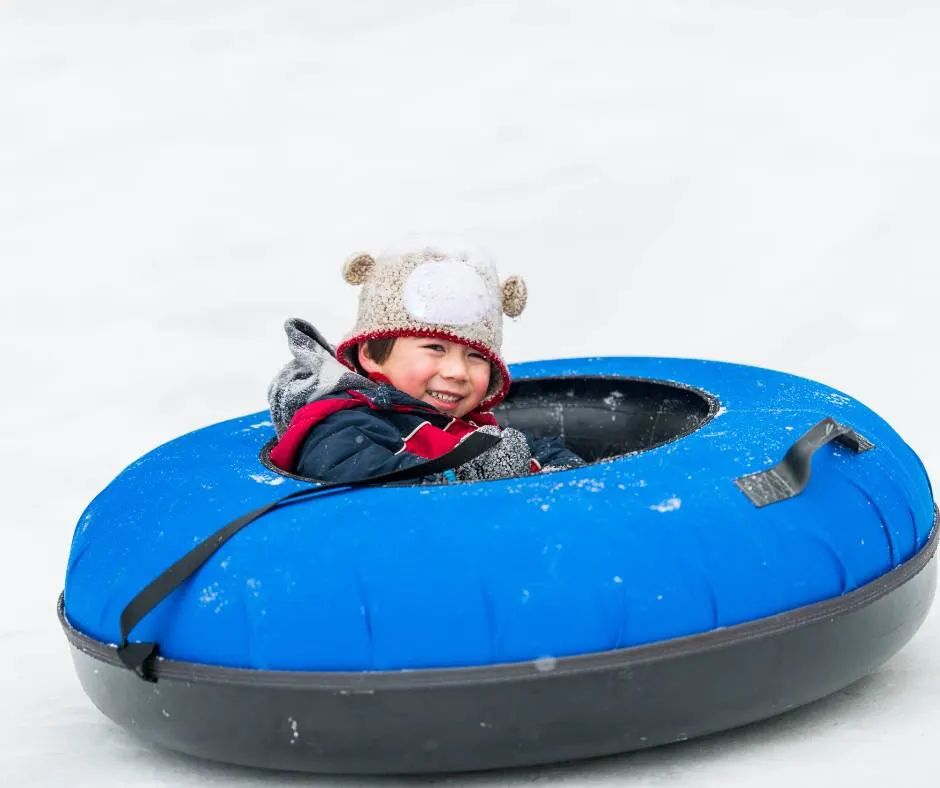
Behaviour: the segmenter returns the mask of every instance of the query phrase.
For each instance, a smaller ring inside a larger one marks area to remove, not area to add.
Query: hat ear
[[[504,314],[513,318],[519,316],[525,308],[527,301],[527,288],[524,280],[518,276],[511,276],[504,281],[502,287],[502,307]]]
[[[360,285],[367,281],[373,270],[375,265],[375,260],[371,255],[364,253],[358,253],[348,257],[343,266],[343,276],[346,282],[352,285]]]

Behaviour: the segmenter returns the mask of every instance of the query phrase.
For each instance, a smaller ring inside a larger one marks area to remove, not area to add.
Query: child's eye
[[[476,352],[474,352],[469,354],[471,358],[486,361],[488,360],[483,354]]]
[[[423,348],[431,349],[436,351],[443,352],[444,348],[443,345],[435,343],[424,344]]]

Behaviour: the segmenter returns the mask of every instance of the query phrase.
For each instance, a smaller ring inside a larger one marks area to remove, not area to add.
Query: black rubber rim
[[[372,673],[281,672],[237,669],[164,660],[156,662],[156,682],[143,680],[120,663],[115,649],[78,633],[68,624],[61,595],[58,614],[70,641],[75,671],[88,697],[110,719],[149,742],[202,758],[253,767],[324,774],[435,774],[531,766],[619,754],[723,731],[780,714],[831,694],[870,674],[907,644],[925,620],[936,592],[938,568],[934,559],[940,537],[939,511],[927,544],[905,563],[863,587],[841,597],[738,626],[651,645],[552,660],[469,668]]]

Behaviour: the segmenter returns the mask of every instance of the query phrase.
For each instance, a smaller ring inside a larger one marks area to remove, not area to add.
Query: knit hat
[[[487,357],[492,367],[490,385],[479,409],[487,410],[500,402],[509,391],[510,376],[500,353],[502,338],[502,315],[517,317],[524,309],[528,295],[523,278],[512,276],[500,283],[495,266],[480,250],[449,250],[433,244],[423,244],[404,251],[390,251],[376,257],[363,253],[349,257],[343,267],[343,276],[348,283],[361,286],[357,321],[351,332],[344,337],[336,351],[337,358],[351,369],[356,369],[357,345],[368,340],[407,336],[436,336],[471,347]]]

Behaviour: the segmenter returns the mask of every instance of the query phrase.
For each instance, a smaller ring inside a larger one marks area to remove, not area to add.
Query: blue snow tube
[[[857,400],[824,385],[777,371],[709,361],[630,357],[542,361],[514,366],[512,391],[497,415],[502,423],[561,437],[591,463],[582,468],[500,481],[433,485],[397,484],[336,493],[273,511],[234,536],[191,578],[140,622],[130,639],[158,642],[162,661],[253,676],[344,675],[361,688],[366,677],[398,672],[454,676],[448,669],[545,670],[594,654],[624,653],[731,632],[842,600],[855,600],[932,550],[935,512],[930,483],[918,457],[889,424]],[[141,588],[221,525],[311,482],[277,471],[265,458],[275,433],[265,412],[210,426],[177,438],[131,464],[92,501],[77,523],[60,614],[74,645],[86,655],[121,641],[119,615]],[[933,583],[920,597],[917,628],[933,595]],[[563,747],[534,761],[580,755]],[[503,754],[494,765],[533,762]]]

